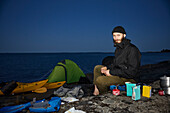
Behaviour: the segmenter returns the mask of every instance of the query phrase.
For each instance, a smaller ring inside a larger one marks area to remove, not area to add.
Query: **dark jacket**
[[[140,66],[141,54],[138,48],[134,45],[130,43],[130,40],[126,39],[125,39],[120,43],[115,45],[116,47],[115,53],[115,57],[110,65],[107,66],[108,69],[110,69],[110,74],[129,79],[133,79],[137,81],[139,80],[139,77],[138,70]]]

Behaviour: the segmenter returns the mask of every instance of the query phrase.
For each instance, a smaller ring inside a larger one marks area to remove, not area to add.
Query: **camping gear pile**
[[[113,85],[110,86],[110,90],[112,91],[114,95],[118,95],[121,93],[118,91],[126,91],[126,95],[129,96],[133,97],[132,98],[132,100],[137,100],[141,99],[141,91],[142,91],[142,96],[145,97],[150,98],[151,96],[151,86],[146,85],[140,85],[138,84],[127,82],[126,81],[125,85],[121,86],[117,86]],[[142,86],[142,90],[141,88],[141,86]],[[116,91],[117,93],[114,92]]]
[[[126,95],[129,96],[133,97],[132,98],[132,100],[137,100],[141,99],[141,94],[144,97],[150,98],[152,94],[153,93],[157,93],[161,96],[166,95],[170,95],[170,77],[163,76],[165,77],[160,77],[160,88],[152,88],[152,86],[144,84],[145,83],[135,83],[125,82],[125,85],[119,86],[121,85],[111,85],[110,88],[111,92],[112,90],[113,95],[119,95],[120,93],[120,91],[126,91]]]

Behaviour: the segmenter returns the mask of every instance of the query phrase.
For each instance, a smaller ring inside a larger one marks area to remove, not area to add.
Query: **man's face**
[[[115,43],[121,43],[123,39],[123,38],[127,35],[122,33],[116,32],[114,32],[113,35],[113,39]]]

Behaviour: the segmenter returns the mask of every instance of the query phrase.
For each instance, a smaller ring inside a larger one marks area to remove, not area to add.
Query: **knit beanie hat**
[[[113,29],[112,34],[115,32],[117,32],[121,33],[126,34],[125,30],[122,26],[118,26]]]

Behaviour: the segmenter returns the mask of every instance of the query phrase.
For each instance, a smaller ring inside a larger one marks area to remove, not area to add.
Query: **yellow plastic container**
[[[151,88],[153,87],[144,85],[143,87],[142,96],[145,97],[150,98],[151,96]]]

